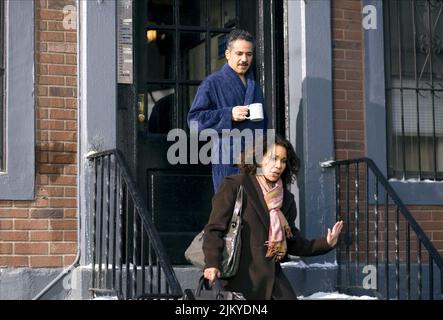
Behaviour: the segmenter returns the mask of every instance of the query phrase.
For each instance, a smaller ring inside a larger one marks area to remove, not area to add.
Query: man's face
[[[230,47],[225,51],[225,55],[229,65],[238,75],[244,75],[249,69],[253,59],[253,44],[248,41],[239,39],[232,42]]]

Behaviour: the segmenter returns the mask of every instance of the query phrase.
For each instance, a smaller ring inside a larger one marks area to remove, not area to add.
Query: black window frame
[[[205,77],[209,76],[214,71],[211,71],[211,37],[215,34],[223,34],[227,35],[234,27],[238,27],[239,23],[239,10],[240,0],[235,0],[235,17],[229,24],[222,27],[214,27],[210,25],[210,9],[209,4],[212,0],[200,0],[203,4],[202,7],[205,12],[205,22],[199,26],[193,26],[180,24],[180,5],[183,0],[172,0],[173,12],[173,24],[163,25],[152,23],[145,23],[143,26],[144,34],[148,31],[165,32],[174,32],[174,47],[175,53],[173,59],[175,60],[173,64],[175,68],[173,78],[169,79],[163,79],[147,78],[144,84],[144,88],[139,88],[138,92],[143,91],[143,98],[146,104],[149,95],[148,88],[153,85],[164,86],[170,86],[174,91],[173,108],[177,108],[177,118],[175,116],[173,128],[180,128],[188,131],[189,129],[186,123],[186,118],[190,105],[180,105],[184,98],[184,88],[193,86],[197,88],[203,79],[195,80],[184,79],[182,76],[181,65],[180,42],[180,35],[187,32],[201,33],[205,33]],[[223,1],[220,1],[221,9],[223,13]],[[149,128],[145,127],[143,131],[149,132]],[[148,111],[145,107],[145,113]],[[149,115],[145,114],[145,118]],[[185,110],[181,108],[188,108]]]

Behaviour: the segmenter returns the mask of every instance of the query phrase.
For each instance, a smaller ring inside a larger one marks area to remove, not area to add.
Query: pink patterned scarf
[[[265,257],[272,257],[275,261],[279,261],[286,255],[287,247],[286,238],[292,238],[292,233],[290,227],[280,208],[282,207],[284,193],[282,180],[280,178],[272,187],[263,175],[257,175],[256,177],[263,193],[269,212],[270,222],[268,241],[264,242],[268,249]]]

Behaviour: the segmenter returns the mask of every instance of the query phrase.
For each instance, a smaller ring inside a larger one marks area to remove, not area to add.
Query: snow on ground
[[[305,297],[303,296],[299,296],[298,299],[303,300],[377,300],[377,298],[368,296],[352,296],[335,292],[318,292],[311,295]]]

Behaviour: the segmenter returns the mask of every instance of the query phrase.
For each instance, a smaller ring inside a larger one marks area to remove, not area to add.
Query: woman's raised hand
[[[335,246],[338,240],[338,237],[342,229],[343,225],[343,220],[336,222],[332,229],[332,231],[328,227],[327,241],[330,246],[333,247]]]

